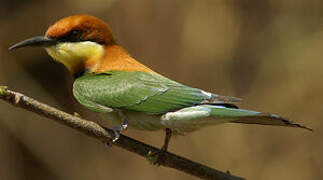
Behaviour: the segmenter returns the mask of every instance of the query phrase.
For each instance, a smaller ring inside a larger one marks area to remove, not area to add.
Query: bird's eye
[[[80,31],[76,30],[72,30],[71,34],[74,36],[76,36],[80,34]]]
[[[81,36],[81,31],[77,30],[72,30],[71,34],[72,36],[72,37],[76,38],[80,38]]]
[[[62,42],[77,42],[82,41],[82,32],[79,30],[73,30],[71,31],[67,34],[64,36],[59,37],[58,40]]]
[[[72,30],[66,38],[67,40],[72,41],[77,41],[81,40],[81,31],[79,30]]]

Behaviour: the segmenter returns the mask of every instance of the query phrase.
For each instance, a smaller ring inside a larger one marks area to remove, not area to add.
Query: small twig
[[[113,137],[111,137],[109,133],[99,125],[91,121],[85,120],[77,116],[72,115],[35,100],[22,94],[8,89],[4,86],[0,86],[0,99],[10,103],[15,106],[34,112],[47,117],[60,123],[82,132],[90,136],[100,140],[105,143],[109,142],[110,143],[137,154],[146,158],[149,153],[155,153],[159,151],[159,149],[143,143],[126,136],[121,135],[117,142],[112,142]],[[173,168],[191,175],[196,176],[200,178],[206,179],[223,180],[242,180],[243,178],[233,176],[229,173],[222,172],[218,170],[211,168],[190,160],[168,152],[165,155],[165,159],[161,163],[162,166]]]

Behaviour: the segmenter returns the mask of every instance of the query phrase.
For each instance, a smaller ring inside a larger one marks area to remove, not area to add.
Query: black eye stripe
[[[75,42],[90,41],[95,42],[99,44],[105,44],[105,41],[103,39],[93,38],[88,38],[85,36],[83,36],[87,34],[83,34],[84,32],[80,30],[74,29],[76,30],[71,30],[70,32],[65,35],[57,37],[50,37],[54,39],[55,39],[59,42]]]
[[[63,42],[77,42],[82,41],[81,35],[81,31],[79,30],[72,30],[71,32],[64,36],[58,38],[58,41]]]
[[[72,30],[72,33],[70,34],[75,35],[77,35],[81,32],[77,30]]]

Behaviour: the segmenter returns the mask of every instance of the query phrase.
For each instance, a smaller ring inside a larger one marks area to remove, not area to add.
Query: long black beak
[[[44,36],[36,36],[38,37],[33,37],[25,40],[18,43],[17,43],[9,48],[9,50],[17,49],[18,48],[30,46],[33,47],[45,47],[53,45],[54,45],[58,42],[54,39],[52,39],[48,37]]]

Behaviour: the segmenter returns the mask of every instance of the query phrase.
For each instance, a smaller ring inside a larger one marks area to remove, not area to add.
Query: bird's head
[[[86,65],[90,61],[99,61],[105,52],[105,46],[117,44],[108,25],[101,20],[95,17],[87,15],[75,15],[73,16],[66,17],[58,21],[53,25],[49,27],[44,36],[33,37],[15,44],[9,48],[11,50],[23,47],[31,46],[36,47],[44,47],[50,56],[63,64],[73,73],[78,73],[78,71],[86,69]]]

